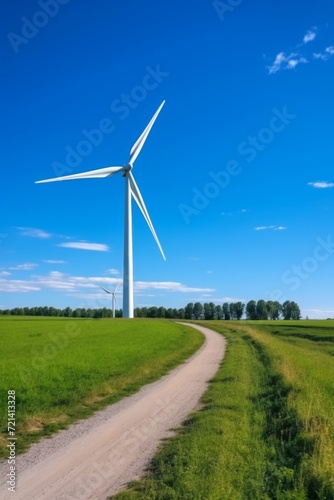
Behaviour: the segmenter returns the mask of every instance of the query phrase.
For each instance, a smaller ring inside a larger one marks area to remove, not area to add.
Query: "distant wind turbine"
[[[126,166],[111,166],[86,172],[39,181],[35,183],[42,183],[69,180],[91,178],[101,178],[108,177],[118,172],[122,172],[125,179],[125,202],[124,225],[124,250],[123,273],[123,317],[128,318],[133,318],[133,252],[132,229],[132,210],[131,197],[133,197],[140,209],[147,223],[165,261],[165,256],[148,213],[146,206],[131,171],[136,160],[165,102],[163,101],[144,130],[131,149],[129,161]]]
[[[111,294],[112,296],[112,317],[115,318],[115,309],[116,303],[118,306],[117,296],[116,298],[116,293],[121,283],[120,281],[116,286],[113,292],[101,286],[99,287],[103,290],[108,294]]]

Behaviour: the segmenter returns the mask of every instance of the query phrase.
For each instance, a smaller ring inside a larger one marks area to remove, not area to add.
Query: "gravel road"
[[[146,467],[157,451],[162,439],[172,435],[172,429],[178,426],[198,407],[200,398],[207,388],[208,382],[216,373],[224,356],[226,343],[222,335],[201,326],[187,324],[203,333],[206,338],[204,345],[187,361],[156,382],[145,386],[135,394],[103,410],[86,420],[80,421],[50,438],[46,438],[30,447],[29,451],[18,456],[16,462],[16,493],[8,491],[6,482],[9,466],[6,461],[0,464],[0,500],[14,499],[19,500],[103,500],[125,488],[127,483],[142,476]]]

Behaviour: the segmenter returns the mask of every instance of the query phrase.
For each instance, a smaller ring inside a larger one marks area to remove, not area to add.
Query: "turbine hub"
[[[125,177],[127,173],[131,171],[133,167],[131,164],[129,164],[125,166],[123,170],[124,174],[123,172],[123,177]]]

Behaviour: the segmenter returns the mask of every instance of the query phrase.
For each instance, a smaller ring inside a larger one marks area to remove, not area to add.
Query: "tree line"
[[[203,304],[199,302],[189,303],[183,308],[178,309],[174,308],[166,308],[162,306],[143,307],[134,309],[134,317],[153,318],[209,320],[239,320],[245,317],[250,320],[297,320],[301,319],[301,312],[297,303],[293,301],[285,301],[282,305],[278,301],[250,300],[247,304],[240,302],[228,303],[226,302],[221,305],[217,305],[212,302]],[[11,309],[0,310],[0,314],[7,315],[42,316],[86,318],[108,318],[112,317],[112,310],[108,308],[80,308],[72,309],[69,307],[62,309],[45,306],[37,307],[18,307]],[[116,310],[116,317],[122,317],[122,310]]]

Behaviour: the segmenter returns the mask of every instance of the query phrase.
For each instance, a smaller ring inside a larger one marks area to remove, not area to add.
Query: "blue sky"
[[[127,163],[130,149],[163,99],[167,99],[133,170],[168,261],[164,261],[137,206],[133,205],[135,306],[182,307],[189,302],[221,302],[254,299],[295,300],[308,317],[334,317],[334,171],[333,124],[334,52],[333,1],[303,2],[252,0],[157,2],[150,0],[117,2],[66,0],[20,0],[3,4],[1,16],[3,75],[1,82],[2,176],[0,246],[0,308],[43,305],[62,307],[102,307],[111,301],[99,290],[98,285],[112,288],[122,277],[124,182],[120,174],[107,178],[36,185],[35,180]]]

